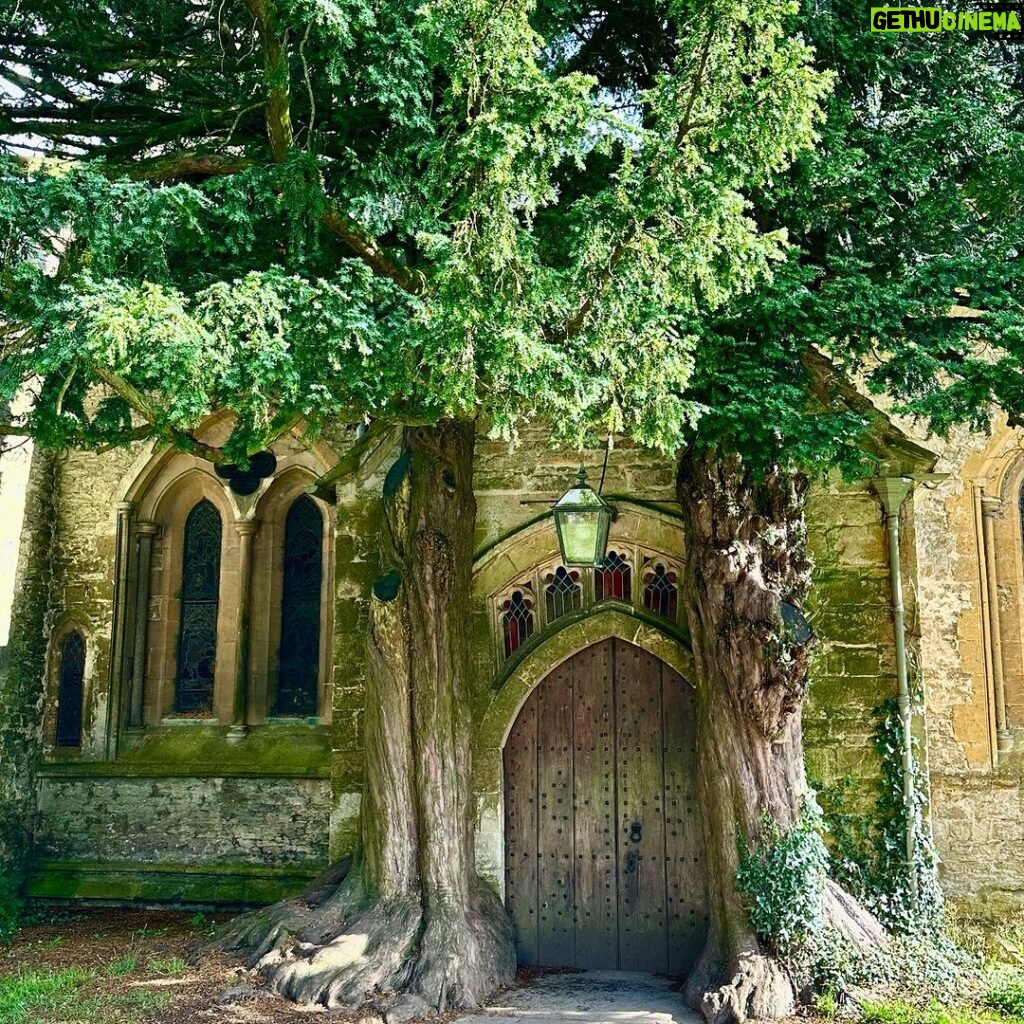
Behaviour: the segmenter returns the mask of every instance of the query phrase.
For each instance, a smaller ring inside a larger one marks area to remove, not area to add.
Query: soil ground
[[[366,1015],[295,1006],[263,990],[250,974],[223,957],[206,954],[196,960],[194,952],[229,915],[209,916],[201,913],[137,909],[78,909],[53,914],[23,928],[10,945],[0,947],[0,1024],[308,1024],[316,1019],[369,1024],[374,1020]],[[484,1013],[445,1016],[446,1023],[459,1018],[459,1024],[700,1024],[669,980],[651,975],[538,969],[521,969],[516,987],[498,994]]]

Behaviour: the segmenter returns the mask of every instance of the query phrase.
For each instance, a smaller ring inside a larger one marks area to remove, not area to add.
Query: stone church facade
[[[363,770],[361,735],[365,638],[372,584],[380,575],[376,537],[382,487],[400,452],[400,436],[339,427],[308,446],[289,436],[275,444],[267,475],[234,484],[191,455],[143,446],[100,454],[5,454],[0,459],[5,589],[14,589],[0,678],[0,853],[25,865],[27,893],[33,898],[233,905],[271,901],[298,889],[356,845]],[[637,871],[635,852],[654,842],[667,867],[659,914],[690,917],[695,936],[701,925],[698,826],[689,803],[693,766],[685,725],[692,666],[678,584],[683,552],[672,461],[623,444],[611,451],[602,493],[616,508],[604,568],[566,569],[546,506],[570,486],[581,459],[599,477],[604,451],[553,452],[540,428],[527,430],[518,449],[480,438],[474,475],[478,510],[473,608],[477,868],[505,898],[520,931],[522,957],[538,956],[557,933],[528,917],[546,906],[544,854],[606,833],[590,850],[597,884]],[[936,444],[886,426],[874,481],[818,480],[809,505],[809,540],[818,568],[807,616],[818,637],[804,722],[808,774],[825,795],[842,790],[846,810],[874,814],[880,783],[876,709],[896,694],[893,572],[880,480],[898,479],[908,495],[896,523],[912,682],[922,695],[914,720],[929,789],[928,810],[946,891],[985,917],[1024,901],[1024,594],[1022,433],[1005,427]],[[659,782],[641,799],[615,749],[584,776],[585,751],[599,752],[607,734],[613,747],[654,751]],[[587,826],[578,794],[591,785],[614,806]],[[201,435],[211,445],[223,441],[229,425],[215,417]],[[543,814],[564,796],[575,818]],[[627,700],[622,680],[650,679]],[[607,724],[584,745],[581,738],[592,720]]]

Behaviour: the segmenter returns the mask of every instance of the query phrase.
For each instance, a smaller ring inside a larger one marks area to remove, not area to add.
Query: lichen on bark
[[[797,825],[807,793],[801,737],[801,712],[807,686],[808,642],[801,642],[784,625],[781,612],[783,601],[800,608],[810,586],[812,565],[807,552],[805,516],[807,476],[772,465],[758,474],[737,455],[709,451],[687,453],[680,462],[678,494],[684,520],[686,552],[683,592],[697,675],[698,792],[704,830],[710,924],[706,945],[686,984],[687,999],[713,1024],[741,1024],[748,1019],[784,1017],[793,1011],[796,992],[784,965],[759,940],[736,886],[739,863],[738,832],[748,844],[757,846],[762,815],[768,814],[785,831]],[[871,916],[832,883],[824,894],[824,926],[836,929],[857,948],[869,948],[885,941],[884,933]]]

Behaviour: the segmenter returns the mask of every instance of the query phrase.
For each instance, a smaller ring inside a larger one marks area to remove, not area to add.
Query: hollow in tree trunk
[[[371,1004],[392,1020],[476,1006],[514,977],[515,957],[510,925],[498,898],[476,875],[473,848],[469,622],[475,507],[472,485],[474,424],[443,420],[438,426],[409,429],[405,452],[385,482],[382,552],[385,573],[374,587],[368,645],[364,739],[365,772],[360,851],[340,882],[328,878],[312,891],[238,919],[218,942],[225,949],[241,952],[266,978],[272,990],[297,1001],[336,1007]]]
[[[762,815],[768,813],[786,829],[798,822],[807,790],[801,741],[801,711],[806,691],[808,648],[783,627],[779,609],[784,601],[800,607],[809,588],[811,569],[806,543],[806,476],[772,468],[758,478],[737,456],[692,452],[681,461],[678,486],[686,533],[684,596],[697,674],[698,791],[705,839],[710,928],[705,948],[687,982],[687,998],[713,1024],[730,1024],[756,1018],[773,1019],[793,1011],[794,987],[785,969],[762,948],[736,889],[739,832],[756,847]],[[886,941],[874,918],[830,882],[825,895],[825,920],[861,949]]]

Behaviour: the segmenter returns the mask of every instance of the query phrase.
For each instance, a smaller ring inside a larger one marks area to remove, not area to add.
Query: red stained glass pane
[[[609,551],[605,559],[604,566],[595,571],[595,600],[614,599],[626,601],[631,601],[631,567],[622,554],[614,551]]]

